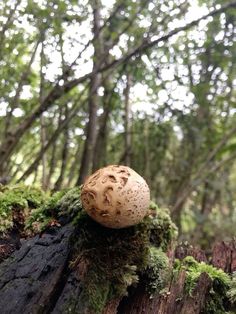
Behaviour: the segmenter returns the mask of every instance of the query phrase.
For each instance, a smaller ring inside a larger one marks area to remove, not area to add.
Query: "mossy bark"
[[[176,229],[167,211],[158,209],[153,203],[150,208],[156,211],[156,216],[146,218],[144,222],[136,226],[119,230],[115,230],[102,227],[90,219],[82,209],[80,201],[80,192],[79,188],[51,196],[40,208],[34,210],[26,220],[28,228],[35,234],[35,221],[41,227],[41,231],[31,238],[21,240],[21,247],[13,253],[10,257],[0,264],[0,304],[1,314],[40,313],[78,313],[125,314],[204,313],[226,313],[230,310],[234,311],[234,305],[226,291],[230,290],[231,278],[225,273],[232,273],[236,271],[236,244],[219,243],[213,248],[211,262],[214,266],[222,268],[223,272],[207,264],[210,259],[205,256],[204,252],[187,245],[180,245],[175,248]]]

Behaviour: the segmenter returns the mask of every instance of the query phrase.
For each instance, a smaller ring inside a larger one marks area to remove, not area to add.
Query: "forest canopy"
[[[82,184],[87,176],[100,167],[110,164],[123,164],[131,167],[145,178],[150,187],[152,198],[162,208],[169,208],[182,237],[207,247],[209,240],[233,236],[236,220],[236,80],[236,24],[236,1],[212,0],[176,1],[158,0],[85,0],[81,1],[67,0],[2,0],[0,6],[0,184],[22,184],[42,186],[43,190],[57,191]]]

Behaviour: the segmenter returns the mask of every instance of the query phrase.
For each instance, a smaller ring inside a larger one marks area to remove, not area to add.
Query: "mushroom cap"
[[[100,169],[87,178],[82,188],[81,195],[82,204],[89,216],[102,225],[111,228],[122,228],[134,225],[138,223],[147,215],[150,201],[150,190],[145,180],[140,175],[130,168],[126,166],[111,165]]]

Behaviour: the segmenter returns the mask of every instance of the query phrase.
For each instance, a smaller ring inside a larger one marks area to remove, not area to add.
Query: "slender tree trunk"
[[[72,182],[76,177],[77,179],[77,172],[74,170],[77,169],[80,161],[81,156],[80,154],[80,150],[81,148],[78,143],[78,146],[74,156],[74,160],[72,164],[70,166],[70,170],[68,175],[68,179],[66,184],[69,188],[70,187]]]
[[[144,146],[145,162],[144,175],[147,182],[151,185],[151,174],[150,159],[150,155],[149,138],[149,126],[148,115],[146,115],[144,123],[144,137],[145,141]]]
[[[60,174],[54,186],[54,189],[55,191],[60,190],[64,179],[66,167],[68,155],[69,143],[69,130],[68,123],[67,125],[64,132],[64,143],[62,151],[61,165]],[[69,118],[68,117],[68,108],[66,105],[65,110],[65,119]]]
[[[41,178],[42,185],[42,189],[44,190],[46,189],[47,181],[46,183],[47,177],[47,159],[46,154],[43,154],[42,159],[42,180]],[[46,142],[46,134],[45,119],[43,114],[40,118],[40,124],[41,130],[40,134],[41,140],[41,147],[43,148],[45,146]]]
[[[100,6],[101,8],[100,0],[94,0],[94,10],[93,8],[94,24],[93,28],[94,36],[94,58],[93,71],[95,71],[94,75],[91,77],[90,84],[90,92],[88,105],[89,107],[89,119],[86,130],[86,136],[80,169],[79,177],[76,184],[81,184],[89,173],[91,169],[91,165],[96,137],[97,127],[97,119],[98,97],[98,88],[100,84],[100,74],[96,73],[100,65],[101,47],[101,34],[99,33],[100,23],[101,18],[100,15]]]
[[[51,156],[49,165],[49,169],[46,182],[46,190],[51,188],[51,183],[53,174],[55,170],[56,162],[56,155],[57,145],[57,141],[55,140],[52,145],[51,153],[50,157]]]
[[[41,46],[42,44],[41,50],[40,61],[41,59],[40,70],[40,90],[39,99],[41,105],[43,101],[44,85],[44,78],[43,69],[45,56],[44,53],[44,31],[41,31]],[[45,191],[46,188],[47,182],[47,158],[46,154],[43,154],[42,159],[42,182],[41,180],[42,187]],[[43,113],[40,117],[40,125],[41,129],[40,133],[41,141],[41,147],[43,148],[46,144],[46,133],[45,118]]]
[[[104,108],[104,111],[101,117],[99,130],[98,131],[96,142],[94,149],[93,160],[93,172],[95,171],[104,165],[105,165],[106,161],[106,146],[107,130],[107,126],[109,118],[110,110],[111,109],[107,106],[108,107]]]
[[[106,164],[106,151],[107,147],[106,142],[107,137],[108,127],[109,116],[112,109],[113,104],[112,103],[112,92],[111,85],[110,81],[111,79],[110,75],[108,75],[103,82],[104,91],[103,102],[103,113],[100,118],[99,129],[97,134],[93,157],[93,171],[97,170],[98,169]]]
[[[125,157],[124,161],[125,165],[130,166],[131,164],[131,153],[132,155],[131,148],[131,110],[130,95],[131,79],[131,75],[128,73],[126,77],[127,77],[126,87],[124,91],[125,103],[125,124],[124,122],[125,130]]]

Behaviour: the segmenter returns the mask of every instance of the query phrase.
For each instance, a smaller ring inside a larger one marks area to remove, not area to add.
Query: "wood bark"
[[[73,243],[72,238],[76,237],[78,230],[71,224],[64,224],[61,218],[61,227],[50,227],[44,232],[28,240],[19,240],[12,235],[10,243],[0,243],[0,260],[15,251],[11,256],[0,264],[0,304],[1,314],[19,314],[24,313],[28,314],[51,313],[92,313],[86,310],[79,300],[83,287],[76,271],[69,266],[73,253]],[[172,314],[176,313],[185,314],[192,314],[203,313],[208,294],[212,286],[212,282],[206,273],[202,273],[191,296],[184,289],[186,273],[182,270],[176,279],[169,282],[168,293],[163,295],[155,295],[151,298],[146,292],[142,282],[135,288],[130,289],[128,297],[112,300],[105,306],[103,314],[147,314]],[[211,256],[211,263],[229,273],[236,271],[236,242],[227,243],[222,242],[214,245]],[[176,249],[174,254],[176,258],[182,259],[187,256],[191,255],[198,261],[208,261],[205,252],[187,245],[179,245]],[[173,261],[173,252],[169,252],[170,260]]]

